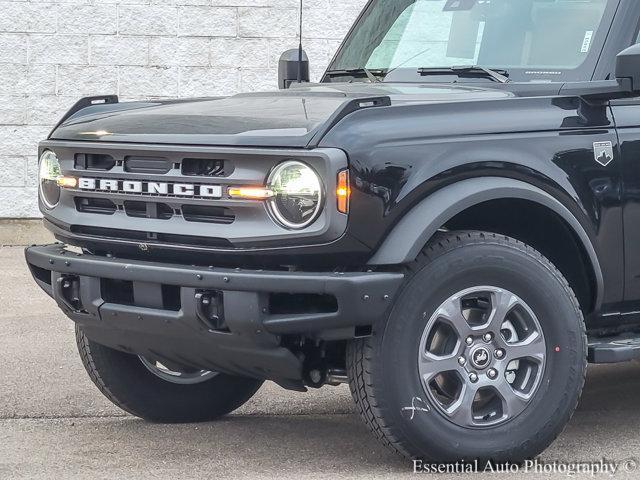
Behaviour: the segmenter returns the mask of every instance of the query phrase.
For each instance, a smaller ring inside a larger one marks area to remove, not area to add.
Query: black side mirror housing
[[[619,53],[616,58],[616,64],[615,77],[622,89],[631,93],[640,93],[640,44],[635,44]]]
[[[310,82],[309,64],[309,60],[306,52],[302,51],[302,62],[299,61],[299,49],[292,49],[284,52],[281,56],[279,61],[278,76],[278,84],[280,89],[288,89],[292,83],[303,82]]]

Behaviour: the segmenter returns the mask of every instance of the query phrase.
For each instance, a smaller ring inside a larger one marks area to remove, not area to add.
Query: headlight
[[[277,222],[288,228],[299,229],[306,227],[316,220],[322,209],[323,197],[322,181],[312,168],[299,161],[285,161],[274,168],[269,177],[267,187],[273,194],[268,200],[269,211]]]
[[[58,204],[60,197],[60,188],[58,184],[58,179],[62,176],[59,162],[55,153],[49,150],[45,150],[40,158],[39,175],[39,185],[40,197],[42,201],[47,208],[53,208]]]

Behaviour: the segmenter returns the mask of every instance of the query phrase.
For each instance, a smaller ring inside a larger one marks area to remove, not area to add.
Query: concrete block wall
[[[36,202],[37,188],[37,143],[46,136],[59,117],[81,96],[117,93],[123,101],[149,98],[223,95],[276,88],[277,60],[282,52],[297,45],[298,17],[298,0],[0,0],[0,218],[30,218],[39,216]],[[317,80],[366,0],[305,0],[305,47],[312,63],[312,77]]]

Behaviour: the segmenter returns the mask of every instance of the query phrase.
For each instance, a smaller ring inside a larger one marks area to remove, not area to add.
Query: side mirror
[[[292,50],[285,51],[280,58],[278,72],[278,84],[280,89],[288,89],[292,83],[296,83],[299,79],[302,82],[310,82],[309,65],[309,60],[307,54],[303,50],[302,62],[299,61],[299,49],[290,49]]]
[[[618,83],[622,89],[631,93],[635,93],[640,92],[640,44],[636,44],[624,50],[617,55],[616,60],[616,66],[615,75]]]

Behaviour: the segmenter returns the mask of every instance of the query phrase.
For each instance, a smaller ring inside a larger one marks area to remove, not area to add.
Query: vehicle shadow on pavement
[[[633,361],[625,363],[606,365],[590,365],[585,386],[581,400],[578,407],[578,412],[585,412],[594,411],[606,416],[607,412],[620,411],[627,411],[632,419],[640,413],[638,409],[640,394],[640,361]]]

